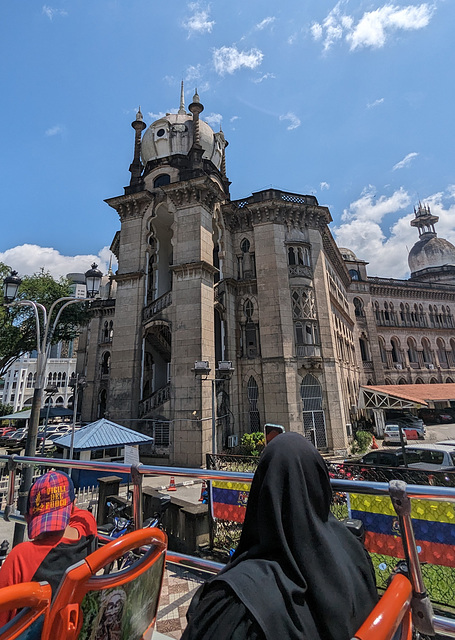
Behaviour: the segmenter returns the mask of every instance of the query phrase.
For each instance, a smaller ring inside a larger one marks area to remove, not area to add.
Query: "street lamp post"
[[[231,361],[219,361],[216,373],[219,377],[210,378],[211,384],[211,406],[212,413],[211,417],[212,435],[212,453],[217,454],[217,442],[216,419],[216,382],[219,382],[229,380],[232,376],[234,369]],[[209,380],[208,376],[211,370],[208,361],[196,361],[193,370],[196,377],[198,377],[202,380]]]
[[[37,436],[44,385],[46,367],[54,334],[64,309],[70,305],[90,300],[98,293],[102,275],[94,262],[91,269],[85,273],[87,292],[87,298],[62,297],[53,302],[48,311],[43,304],[29,300],[23,300],[15,301],[18,289],[22,281],[15,270],[4,279],[3,288],[5,306],[28,306],[33,309],[36,325],[37,349],[37,363],[36,380],[32,402],[24,456],[32,457],[36,455]],[[18,501],[18,508],[21,513],[25,514],[28,493],[33,477],[33,467],[29,465],[23,469]],[[14,535],[13,546],[22,541],[24,537],[25,525],[21,523],[16,523]],[[52,324],[51,319],[54,312],[59,304],[61,305]],[[42,315],[42,331],[40,320],[40,311]]]
[[[76,422],[78,401],[78,396],[79,390],[83,388],[86,384],[85,377],[77,373],[75,377],[70,379],[69,386],[73,388],[73,415],[71,436],[69,456],[69,459],[73,459],[74,445],[74,439]]]
[[[55,385],[48,385],[44,390],[48,395],[48,401],[46,413],[45,424],[41,449],[41,455],[44,455],[45,444],[47,435],[50,408],[51,406],[51,400],[53,396],[58,392],[58,387]]]

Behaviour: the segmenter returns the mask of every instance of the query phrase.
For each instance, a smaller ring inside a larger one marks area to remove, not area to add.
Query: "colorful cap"
[[[64,473],[57,471],[50,471],[38,478],[32,486],[29,492],[27,507],[27,513],[28,535],[29,539],[33,539],[45,532],[63,531],[69,523],[72,509],[72,504],[75,498],[74,486],[70,477]]]

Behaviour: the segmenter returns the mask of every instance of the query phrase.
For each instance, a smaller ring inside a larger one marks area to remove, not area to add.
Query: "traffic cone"
[[[205,494],[207,490],[206,480],[202,480],[201,492],[200,497],[198,501],[201,502],[203,502],[205,497],[204,493]]]
[[[372,444],[371,448],[373,449],[377,449],[379,448],[374,435],[372,437]]]
[[[170,483],[168,487],[167,486],[167,491],[176,491],[177,489],[176,485],[175,484],[175,480],[174,476],[171,476]]]

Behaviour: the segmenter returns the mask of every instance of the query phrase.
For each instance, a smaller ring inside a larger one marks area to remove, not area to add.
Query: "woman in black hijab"
[[[253,479],[239,545],[231,560],[220,573],[203,586],[194,597],[188,612],[188,625],[181,640],[345,640],[351,638],[378,601],[372,564],[360,541],[330,513],[331,491],[328,473],[323,459],[310,442],[297,433],[285,433],[274,438],[264,451]]]

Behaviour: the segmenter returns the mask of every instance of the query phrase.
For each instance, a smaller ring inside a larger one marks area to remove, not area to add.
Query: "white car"
[[[443,444],[439,443],[435,444],[425,443],[427,444],[416,444],[406,446],[406,453],[409,454],[410,461],[409,467],[412,468],[428,470],[439,470],[453,468],[455,465],[455,443],[451,444]]]
[[[384,436],[383,445],[392,444],[401,444],[400,434],[399,430],[402,430],[403,443],[407,445],[407,439],[404,426],[403,425],[393,424],[386,424],[384,431]]]

